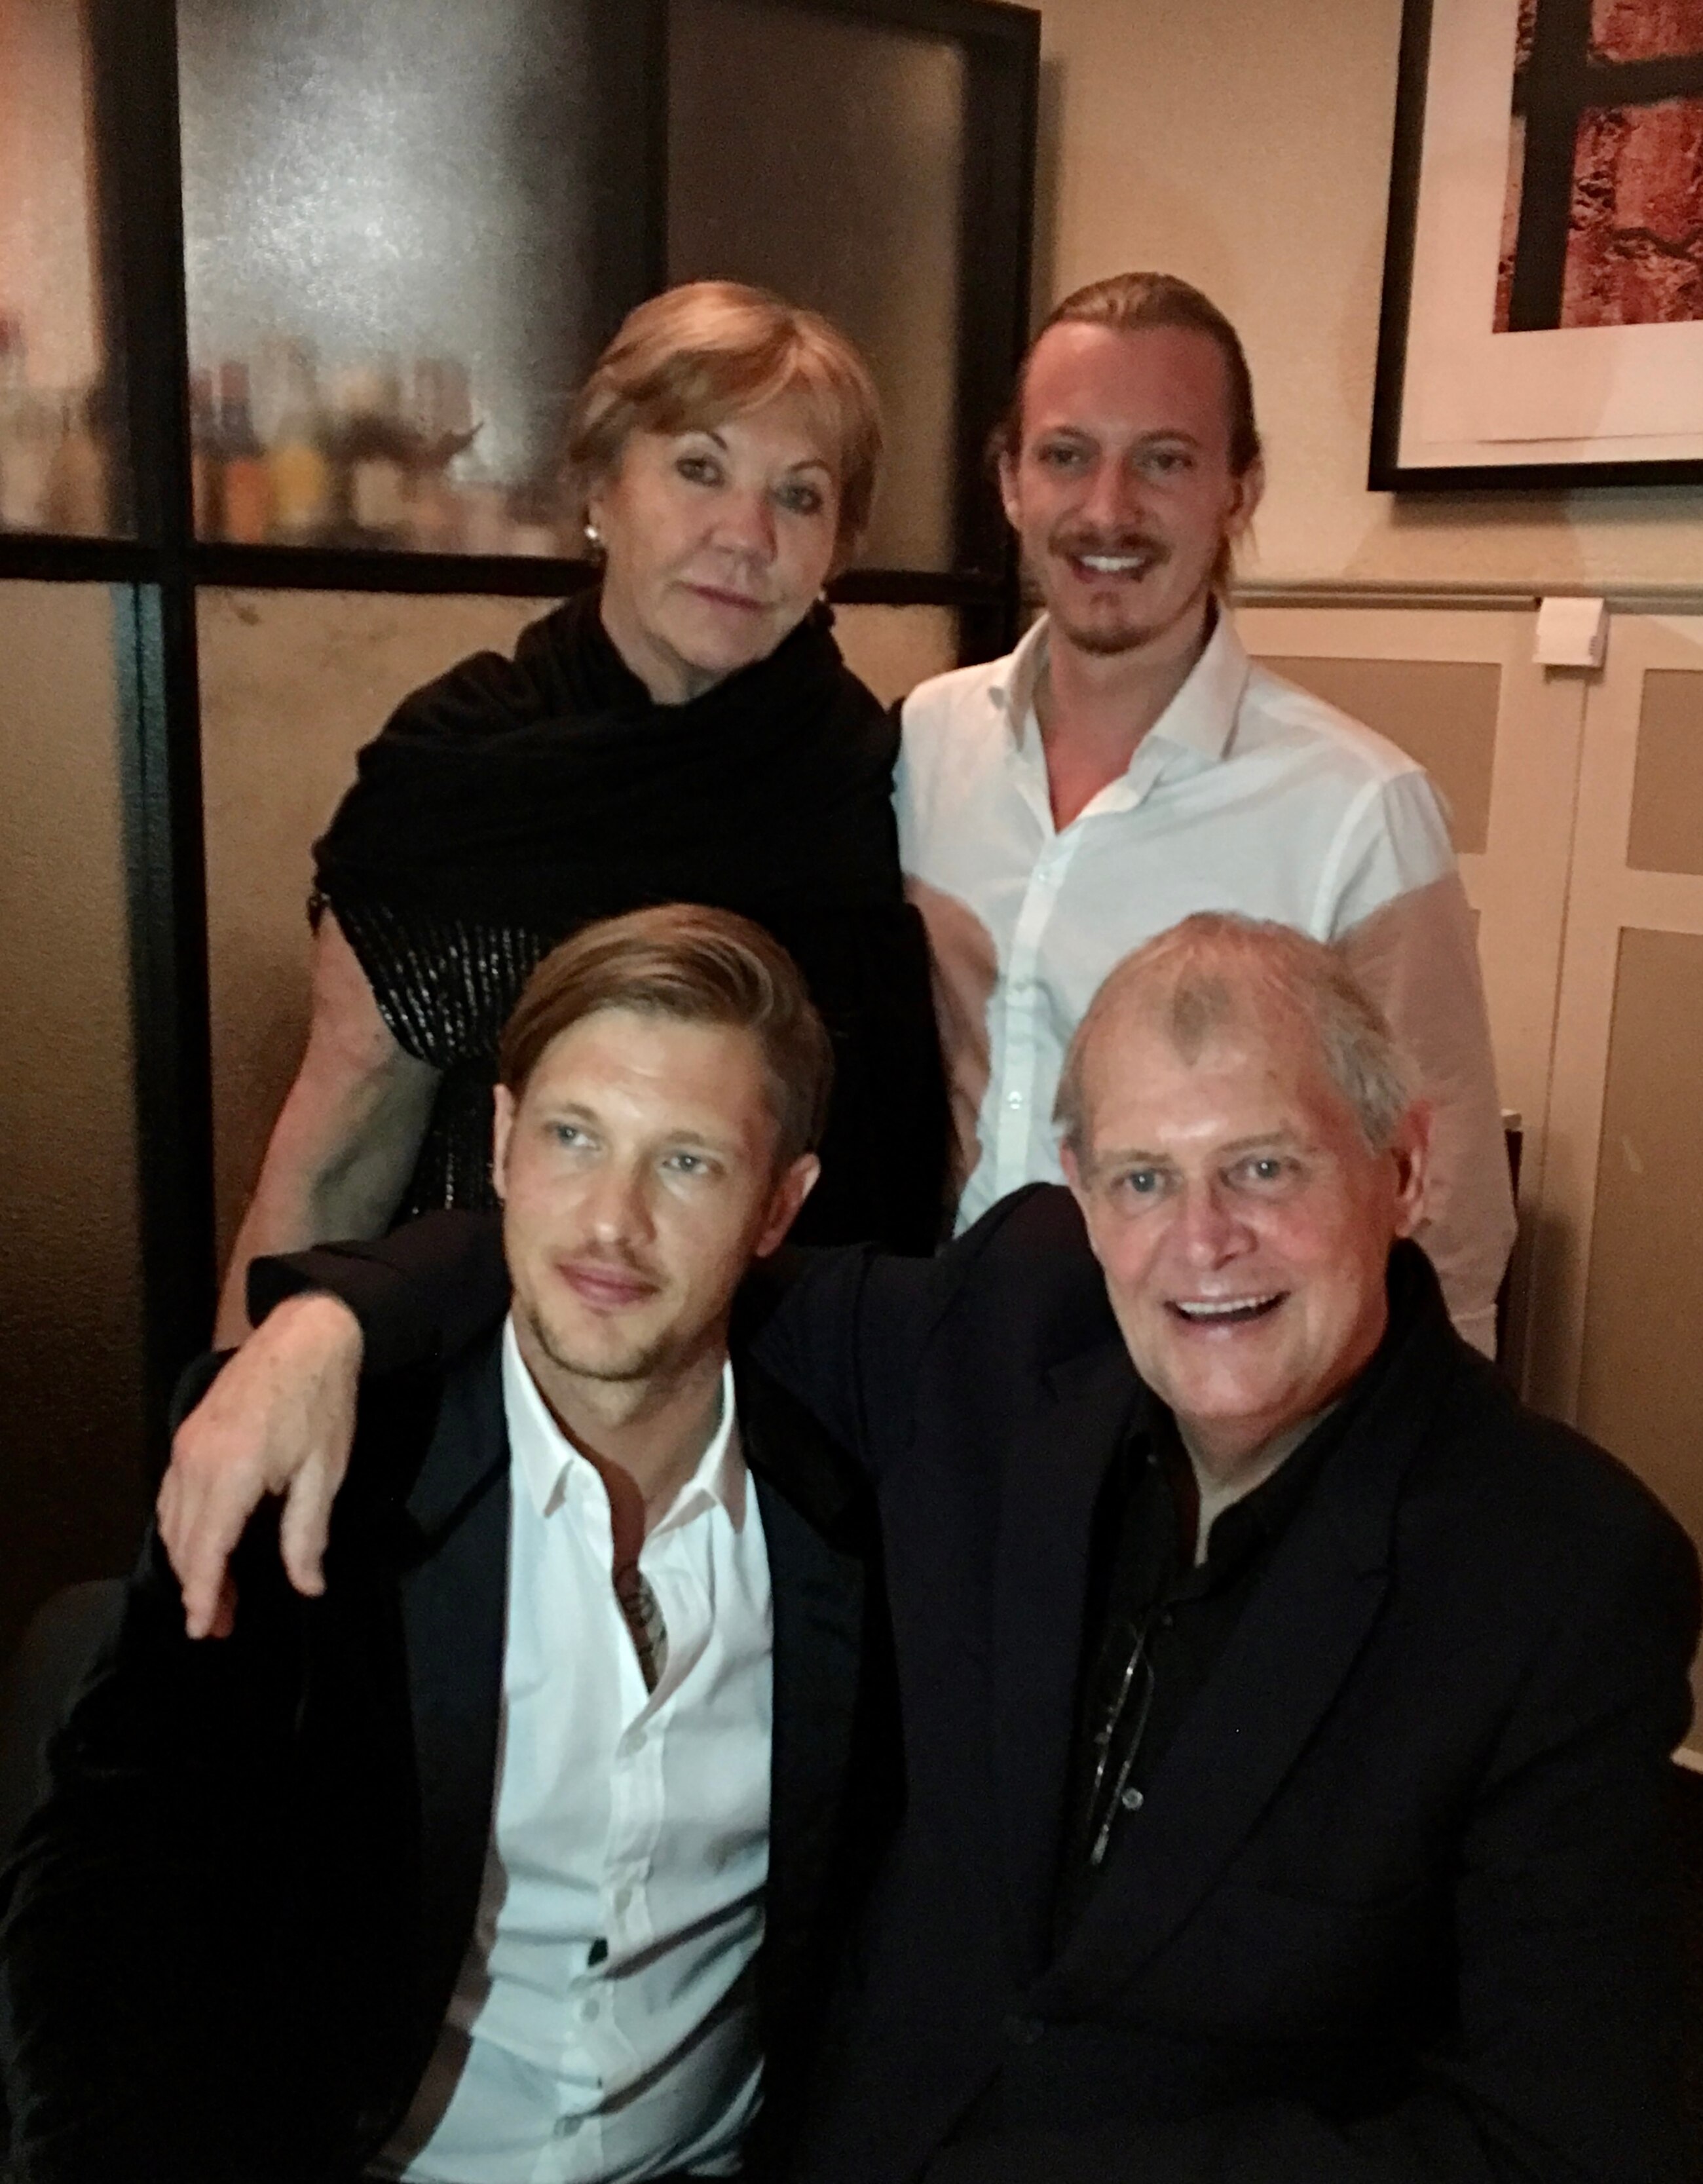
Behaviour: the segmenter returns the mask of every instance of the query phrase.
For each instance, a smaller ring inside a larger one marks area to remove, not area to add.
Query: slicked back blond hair
[[[1053,1115],[1066,1145],[1085,1164],[1092,1151],[1085,1068],[1094,1041],[1109,1018],[1135,1008],[1166,1035],[1184,1064],[1192,1065],[1217,1034],[1274,1015],[1299,1024],[1312,1042],[1325,1073],[1351,1109],[1372,1150],[1387,1150],[1413,1096],[1409,1073],[1383,1015],[1356,979],[1340,946],[1320,943],[1288,926],[1225,912],[1205,912],[1188,916],[1121,960],[1101,983],[1072,1038],[1060,1076]]]
[[[704,281],[673,287],[636,307],[603,353],[576,398],[569,420],[566,456],[569,492],[579,513],[595,488],[617,470],[629,436],[637,429],[668,434],[715,428],[790,393],[799,397],[835,476],[839,496],[836,564],[849,559],[868,527],[882,451],[879,398],[865,363],[850,340],[827,320],[761,289],[726,281]]]
[[[498,1078],[518,1102],[548,1049],[558,1037],[592,1015],[609,1010],[745,1031],[754,1039],[761,1053],[766,1095],[777,1130],[776,1169],[818,1145],[826,1123],[833,1074],[832,1045],[793,958],[766,931],[734,912],[674,903],[589,923],[537,964],[504,1028],[499,1046]]]
[[[1030,363],[1042,338],[1060,324],[1085,324],[1127,334],[1160,327],[1199,332],[1217,347],[1224,365],[1227,387],[1229,465],[1233,476],[1244,478],[1262,456],[1262,443],[1256,421],[1251,375],[1241,340],[1233,323],[1204,292],[1177,276],[1151,271],[1119,274],[1079,287],[1057,304],[1034,337],[1021,365],[1010,401],[993,436],[990,450],[997,463],[1016,463],[1022,445],[1025,394]],[[1233,549],[1227,538],[1221,545],[1213,571],[1214,588],[1227,592],[1233,573]]]

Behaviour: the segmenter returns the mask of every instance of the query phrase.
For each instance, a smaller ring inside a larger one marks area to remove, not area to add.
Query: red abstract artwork
[[[1495,326],[1497,332],[1703,320],[1703,0],[1522,0]]]

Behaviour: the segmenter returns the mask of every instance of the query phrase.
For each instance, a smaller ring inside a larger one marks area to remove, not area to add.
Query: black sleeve
[[[835,1056],[835,1084],[821,1152],[821,1178],[801,1214],[793,1235],[799,1244],[827,1245],[868,1241],[893,1252],[920,1255],[934,1251],[949,1228],[949,1120],[945,1075],[933,1006],[930,960],[921,918],[910,905],[897,902],[849,918],[824,919],[781,934],[800,965],[829,1030]]]
[[[1108,2184],[1678,2184],[1692,2175],[1678,2098],[1678,2044],[1684,2035],[1676,1950],[1669,1756],[1690,1717],[1688,1671],[1698,1631],[1697,1561],[1676,1527],[1662,1519],[1603,1557],[1603,1580],[1573,1589],[1485,1771],[1465,1825],[1453,1902],[1460,2024],[1448,2048],[1427,2055],[1404,2098],[1359,2119],[1327,2118],[1299,2101],[1245,2102],[1188,2122],[993,2136],[947,2150],[927,2170],[927,2184],[1066,2184],[1090,2176]]]
[[[28,1824],[0,1888],[0,2040],[12,2136],[8,2175],[20,2184],[81,2184],[120,2176],[153,2184],[233,2184],[271,2175],[281,2093],[259,2059],[278,2054],[263,1975],[270,1878],[279,1873],[282,1801],[253,1793],[275,1775],[299,1697],[299,1653],[291,1640],[294,1608],[269,1577],[264,1548],[243,1563],[244,1614],[238,1635],[216,1646],[186,1639],[178,1589],[157,1535],[151,1535],[127,1589],[121,1624],[52,1747],[48,1796]]]
[[[284,1298],[312,1290],[327,1291],[346,1303],[359,1320],[365,1342],[364,1371],[371,1375],[448,1361],[498,1325],[509,1307],[510,1290],[503,1251],[500,1216],[490,1213],[448,1211],[426,1215],[380,1240],[320,1245],[300,1253],[255,1260],[248,1275],[248,1306],[255,1325]]]
[[[815,1251],[788,1246],[747,1278],[736,1326],[763,1368],[808,1407],[832,1438],[877,1476],[909,1450],[920,1406],[935,1399],[925,1389],[925,1362],[946,1317],[960,1309],[985,1317],[990,1330],[1005,1325],[1001,1292],[1011,1286],[1055,1289],[1053,1259],[1032,1256],[1024,1219],[1041,1200],[1067,1201],[1063,1192],[1032,1186],[999,1202],[976,1225],[933,1258],[904,1257],[865,1246]],[[1104,1292],[1092,1260],[1079,1252],[1092,1277],[1092,1292],[1104,1312]]]

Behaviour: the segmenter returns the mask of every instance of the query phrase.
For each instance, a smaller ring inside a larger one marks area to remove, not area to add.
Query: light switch
[[[1541,599],[1537,616],[1534,656],[1536,662],[1544,666],[1587,668],[1600,667],[1605,655],[1608,616],[1604,599],[1559,596]]]

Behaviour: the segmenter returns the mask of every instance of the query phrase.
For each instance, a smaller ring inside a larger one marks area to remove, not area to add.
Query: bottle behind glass
[[[223,465],[219,441],[218,420],[212,371],[203,368],[192,370],[190,376],[190,398],[192,509],[195,536],[201,539],[216,539],[223,534],[222,476]]]
[[[223,532],[231,543],[261,543],[268,538],[271,512],[270,468],[253,424],[248,365],[242,361],[227,360],[220,365],[219,377],[219,442],[223,486]]]
[[[97,390],[90,389],[61,397],[58,437],[43,491],[43,510],[47,528],[66,536],[92,537],[104,535],[109,521],[109,491],[102,399]]]
[[[0,530],[30,531],[45,528],[47,484],[60,435],[60,422],[53,404],[29,385],[22,320],[12,313],[0,313]]]
[[[281,543],[306,544],[322,540],[331,522],[333,480],[331,466],[324,450],[325,421],[321,415],[313,353],[303,343],[286,345],[282,370],[283,399],[269,456],[272,536]]]

